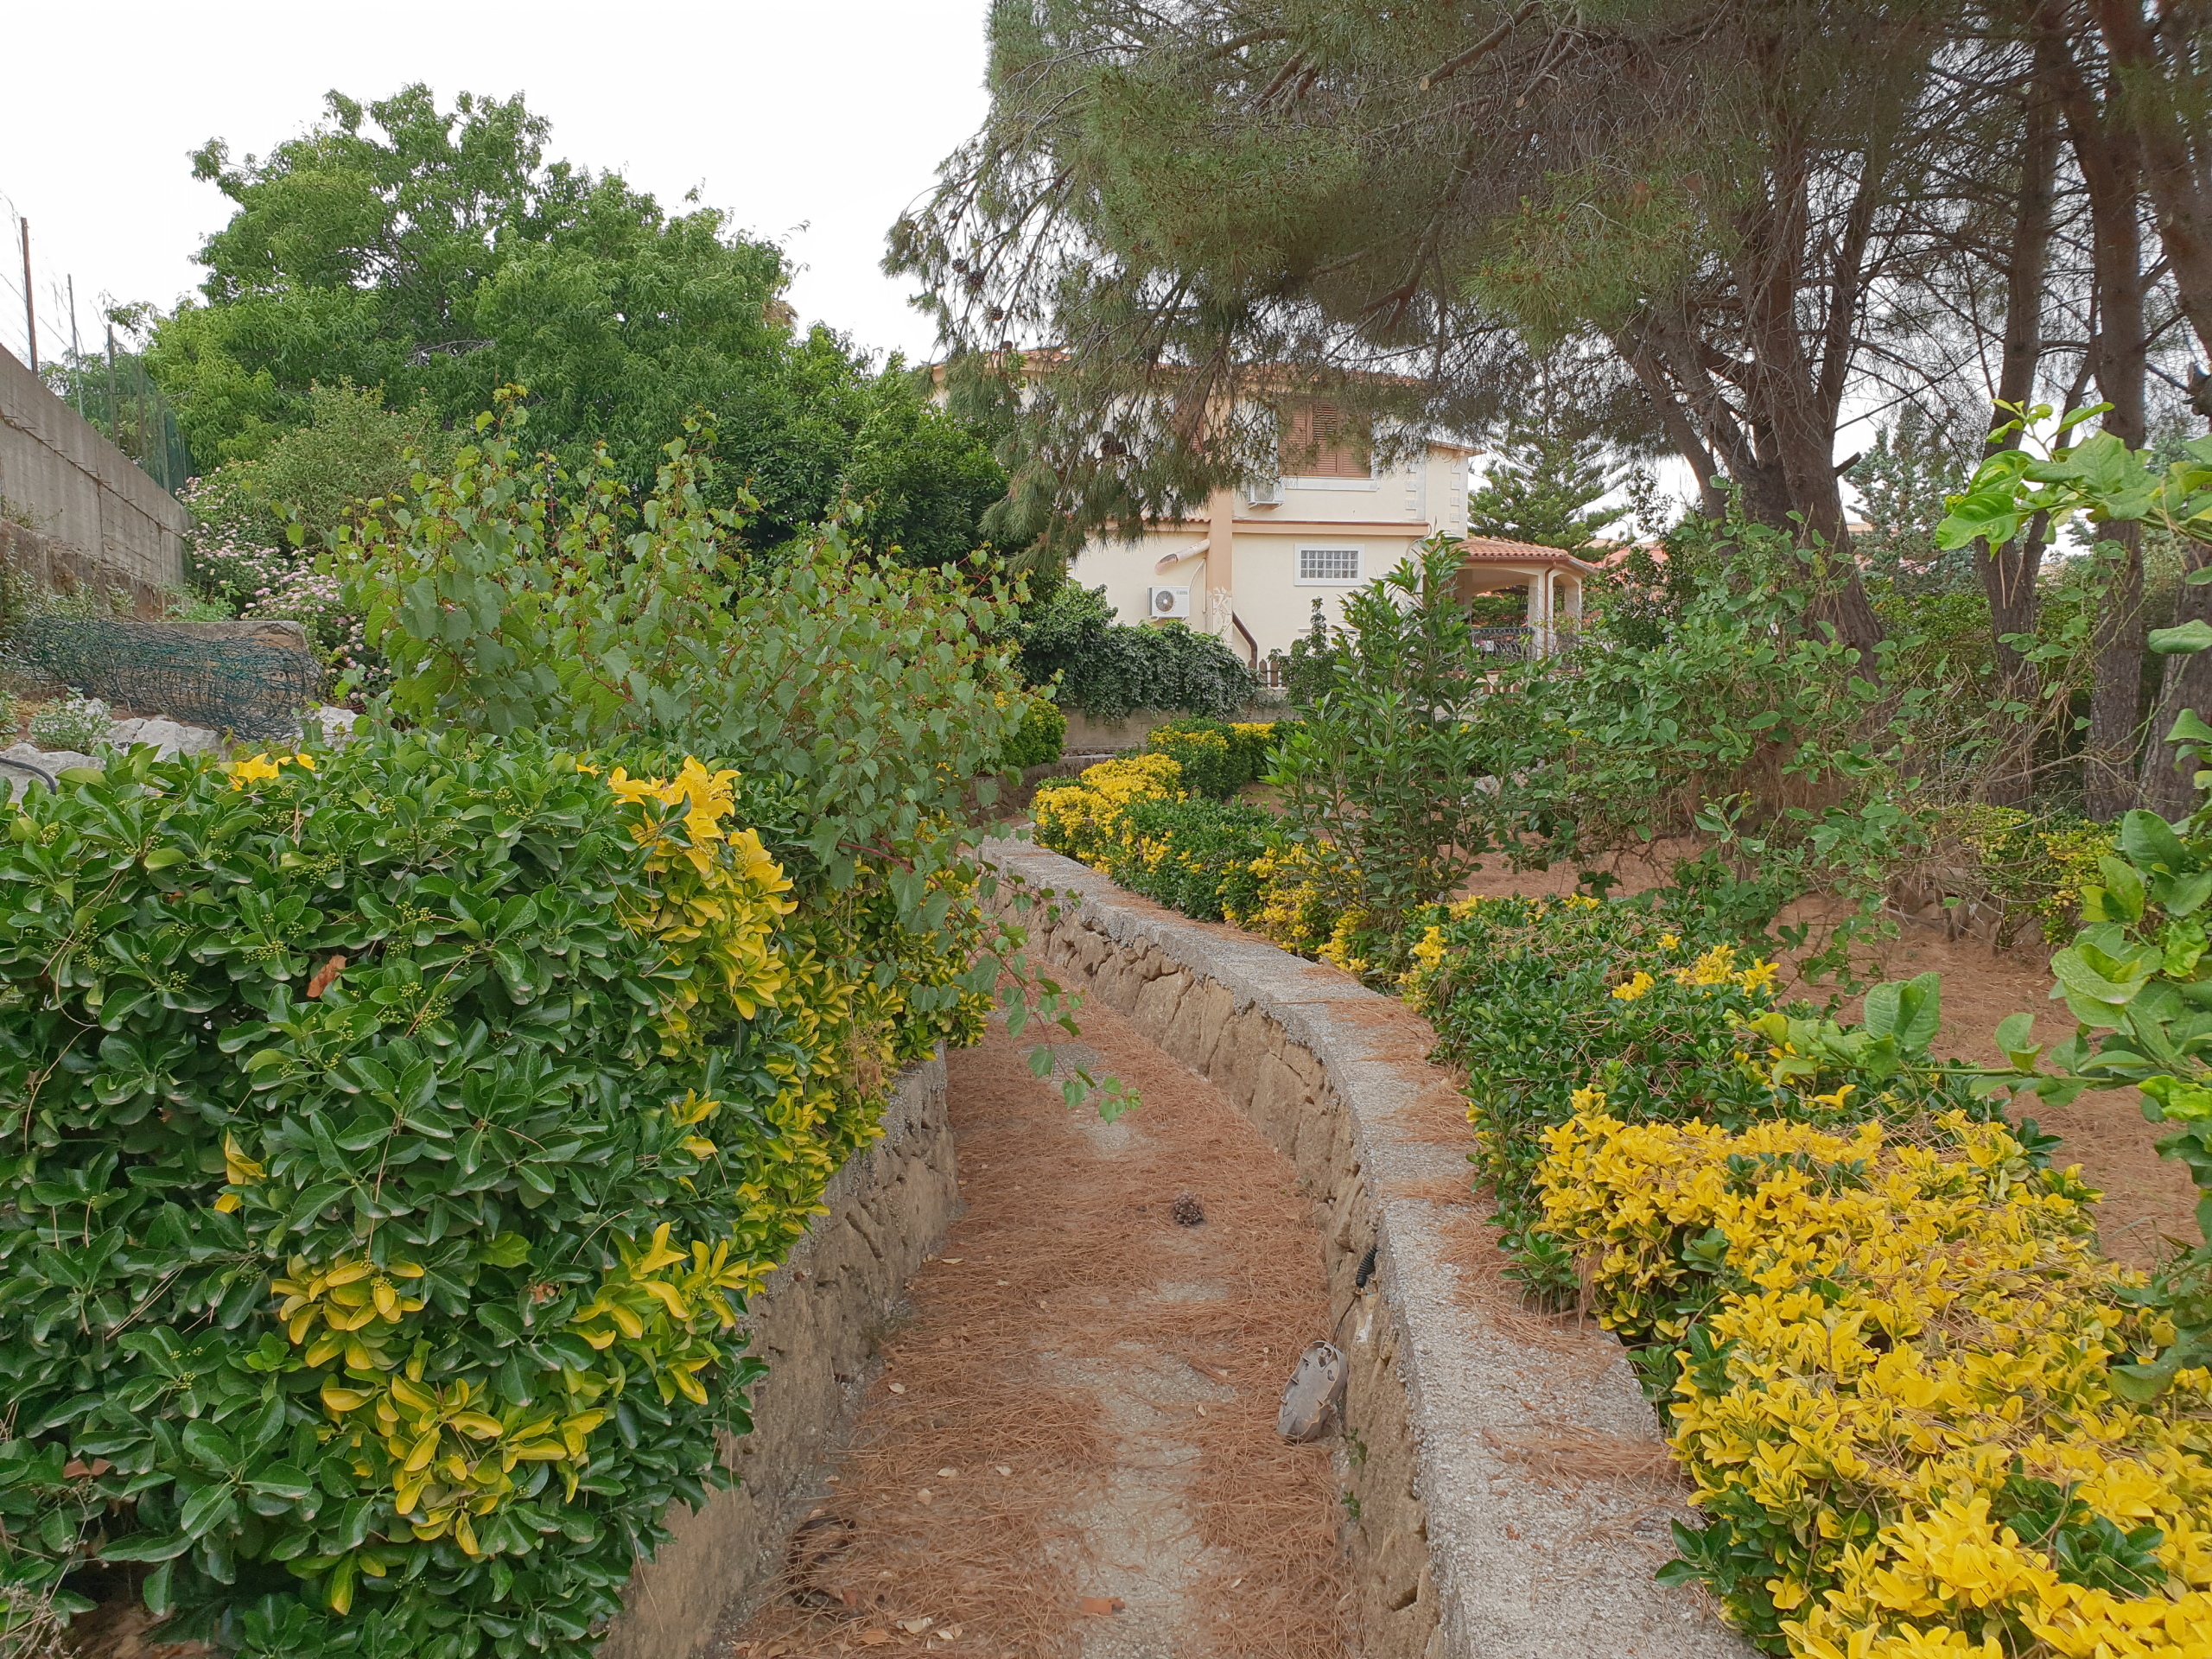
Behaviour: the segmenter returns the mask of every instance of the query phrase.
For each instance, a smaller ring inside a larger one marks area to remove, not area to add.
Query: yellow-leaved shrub
[[[2040,1167],[2008,1127],[1955,1114],[1834,1132],[1789,1122],[1759,1122],[1734,1134],[1701,1122],[1625,1123],[1591,1089],[1571,1122],[1552,1130],[1539,1179],[1547,1230],[1581,1249],[1599,1319],[1632,1342],[1675,1349],[1671,1439],[1707,1524],[1677,1537],[1685,1559],[1669,1571],[1713,1585],[1732,1620],[1770,1649],[1821,1659],[1904,1659],[1970,1653],[1993,1659],[2212,1654],[2212,1376],[2195,1370],[2149,1403],[2132,1405],[2113,1391],[2109,1370],[2172,1338],[2162,1319],[2135,1306],[2143,1278],[2101,1255],[2077,1173]]]

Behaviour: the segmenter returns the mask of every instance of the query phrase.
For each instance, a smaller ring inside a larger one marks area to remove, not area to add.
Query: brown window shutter
[[[1291,475],[1357,478],[1371,476],[1368,458],[1355,424],[1338,406],[1325,401],[1299,404],[1290,412],[1281,452],[1282,471]]]

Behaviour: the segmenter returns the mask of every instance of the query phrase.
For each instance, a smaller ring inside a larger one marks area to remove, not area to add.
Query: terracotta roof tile
[[[1539,544],[1491,537],[1470,537],[1459,543],[1466,558],[1471,561],[1491,561],[1520,563],[1536,561],[1561,563],[1586,570],[1595,569],[1585,561],[1558,549]]]

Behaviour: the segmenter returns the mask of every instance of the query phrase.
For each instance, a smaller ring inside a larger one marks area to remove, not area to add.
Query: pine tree
[[[1523,419],[1510,425],[1483,486],[1469,496],[1469,523],[1471,534],[1546,545],[1580,554],[1592,546],[1599,534],[1628,514],[1627,507],[1589,510],[1622,482],[1605,467],[1604,445],[1593,436],[1572,436],[1559,423]]]

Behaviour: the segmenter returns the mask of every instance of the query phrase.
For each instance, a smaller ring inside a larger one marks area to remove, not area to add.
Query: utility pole
[[[35,375],[38,369],[38,353],[35,325],[29,219],[25,218],[20,220],[24,300],[29,353],[29,365]]]
[[[73,273],[67,276],[67,283],[72,358],[70,375],[73,390],[76,392],[79,416],[83,416],[85,398],[81,363],[81,351],[73,289]]]
[[[106,341],[107,395],[107,437],[120,448],[120,437],[117,404],[113,331],[111,323],[107,329]]]

